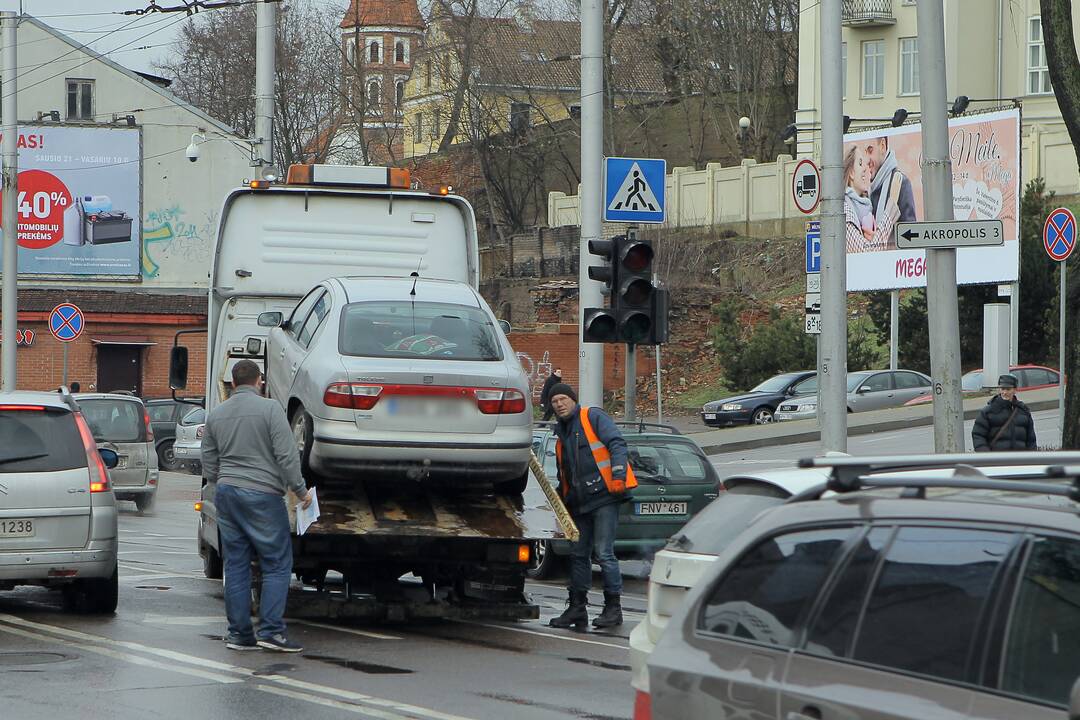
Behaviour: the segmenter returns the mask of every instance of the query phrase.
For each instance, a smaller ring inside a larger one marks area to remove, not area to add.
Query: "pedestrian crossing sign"
[[[666,160],[658,159],[607,157],[604,163],[604,207],[603,220],[607,222],[648,223],[658,224],[665,222],[665,200]]]

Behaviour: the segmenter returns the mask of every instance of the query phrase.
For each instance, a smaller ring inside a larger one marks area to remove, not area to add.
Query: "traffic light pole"
[[[625,372],[625,407],[624,416],[627,421],[636,421],[636,346],[632,344],[627,344],[626,349]]]
[[[18,315],[17,285],[18,281],[17,206],[17,50],[17,15],[11,11],[0,14],[0,22],[3,26],[2,86],[3,141],[2,153],[3,199],[2,267],[3,275],[1,309],[2,315],[2,340],[0,370],[3,391],[10,392],[16,390],[17,382],[16,330]]]

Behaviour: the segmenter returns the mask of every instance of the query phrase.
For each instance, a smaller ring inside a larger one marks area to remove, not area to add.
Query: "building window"
[[[401,64],[408,62],[407,45],[405,41],[401,39],[397,39],[395,43],[395,63]]]
[[[863,54],[863,97],[879,97],[884,95],[884,40],[862,42]]]
[[[403,103],[405,88],[405,80],[398,79],[395,83],[395,106],[400,109]]]
[[[901,38],[899,42],[900,60],[900,95],[917,95],[920,91],[918,56],[918,37]]]
[[[531,125],[530,116],[530,104],[524,103],[512,102],[510,108],[510,128],[512,133],[516,135],[525,133]]]
[[[377,40],[371,40],[369,44],[369,62],[373,64],[377,64],[381,63],[381,43]]]
[[[381,98],[381,87],[379,81],[372,78],[367,85],[367,108],[369,114],[378,114],[380,110]]]
[[[438,141],[441,137],[442,128],[441,127],[441,119],[438,109],[432,113],[432,119],[431,138]]]
[[[79,80],[67,79],[67,120],[93,121],[94,117],[94,80]]]
[[[356,42],[351,40],[347,42],[347,59],[350,66],[354,67],[356,66],[357,46]]]
[[[429,58],[425,63],[425,89],[430,89],[432,85],[432,62]]]
[[[843,42],[841,45],[841,89],[843,98],[847,98],[847,62],[848,58],[847,51],[847,43]]]
[[[1052,92],[1044,44],[1040,17],[1031,17],[1029,21],[1028,50],[1028,75],[1027,90],[1028,94],[1047,94]]]

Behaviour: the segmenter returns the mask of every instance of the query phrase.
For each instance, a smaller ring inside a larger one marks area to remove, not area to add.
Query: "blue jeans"
[[[592,556],[594,552],[601,568],[604,592],[611,594],[622,594],[622,580],[618,562],[614,553],[614,543],[618,521],[619,503],[612,503],[601,507],[591,512],[572,517],[580,530],[580,540],[572,544],[570,576],[570,590],[586,592],[590,589],[592,580]]]
[[[292,548],[288,516],[284,498],[275,494],[244,489],[218,482],[215,494],[225,576],[224,598],[229,635],[246,641],[254,637],[251,619],[251,565],[253,554],[258,556],[262,575],[258,638],[263,639],[286,632],[283,617],[292,571]]]

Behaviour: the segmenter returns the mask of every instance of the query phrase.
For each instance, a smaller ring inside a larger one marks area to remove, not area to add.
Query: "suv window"
[[[146,442],[146,435],[141,403],[100,398],[102,399],[81,399],[78,404],[96,440],[114,442]]]
[[[147,410],[150,416],[152,422],[168,422],[173,419],[175,408],[175,404],[171,403],[156,403],[147,405]]]
[[[328,293],[324,293],[315,304],[297,339],[302,346],[308,347],[314,334],[322,324],[330,310],[330,302]]]
[[[814,598],[845,543],[854,531],[852,527],[842,527],[802,531],[776,536],[761,542],[742,557],[711,592],[699,618],[698,627],[706,632],[748,639],[773,645],[791,646],[796,625]]]
[[[1006,691],[1065,706],[1080,666],[1080,541],[1045,537],[1035,541],[1020,582],[1010,627],[1001,677],[1001,688]]]
[[[347,355],[369,357],[494,361],[503,359],[493,324],[480,308],[444,303],[394,300],[354,303],[345,307],[342,313],[338,351]]]
[[[51,472],[87,467],[87,456],[72,413],[65,410],[6,410],[0,410],[0,474],[18,472],[22,473]]]
[[[898,531],[888,550],[860,622],[852,656],[855,660],[945,679],[963,680],[977,640],[976,631],[996,574],[1016,537],[1010,533],[960,528],[905,527]]]
[[[678,443],[644,442],[631,438],[627,440],[630,465],[639,481],[657,483],[704,483],[710,478],[706,460],[694,447]]]

